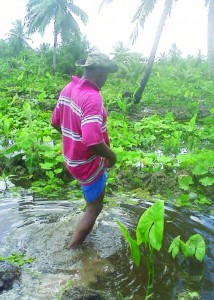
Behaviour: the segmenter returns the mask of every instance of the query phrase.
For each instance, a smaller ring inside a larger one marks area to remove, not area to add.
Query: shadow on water
[[[107,200],[115,205],[106,206],[97,221],[93,231],[87,239],[82,248],[74,252],[68,250],[67,245],[71,235],[81,215],[84,200],[70,202],[66,200],[54,201],[48,201],[44,199],[34,198],[28,190],[20,189],[15,195],[9,190],[2,190],[0,197],[0,255],[8,255],[15,251],[23,251],[26,256],[36,257],[32,264],[23,266],[20,280],[14,283],[13,289],[0,293],[0,300],[20,300],[24,299],[39,300],[45,299],[50,300],[56,299],[62,289],[70,281],[73,286],[84,286],[104,291],[111,294],[115,299],[118,291],[125,297],[135,300],[144,299],[147,274],[146,266],[142,265],[138,268],[134,267],[130,257],[130,251],[115,222],[116,219],[120,220],[134,237],[134,230],[142,213],[150,204],[141,200],[133,199],[132,204],[128,204],[129,197],[117,199],[113,197]],[[194,212],[187,209],[165,206],[165,232],[162,250],[155,254],[155,275],[154,294],[151,299],[172,300],[181,299],[185,300],[190,298],[178,297],[179,293],[190,292],[197,292],[201,297],[197,299],[209,300],[214,299],[214,240],[213,236],[214,222],[213,217],[207,212]],[[173,238],[179,234],[185,242],[191,234],[199,233],[205,238],[207,249],[203,263],[198,262],[194,259],[185,260],[178,256],[174,261],[168,252],[168,248]]]

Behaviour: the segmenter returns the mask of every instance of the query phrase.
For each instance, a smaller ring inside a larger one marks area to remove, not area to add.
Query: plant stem
[[[154,282],[154,250],[151,246],[150,244],[149,246],[149,258],[147,266],[148,266],[148,281],[146,291],[146,295],[145,300],[149,299],[152,293]]]

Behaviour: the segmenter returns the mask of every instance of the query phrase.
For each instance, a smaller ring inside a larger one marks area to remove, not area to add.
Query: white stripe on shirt
[[[64,96],[60,96],[59,99],[59,104],[62,104],[67,106],[75,113],[80,117],[81,117],[83,113],[81,108],[70,98]]]
[[[105,158],[101,157],[101,159],[98,167],[94,173],[88,178],[85,180],[81,180],[80,182],[81,184],[85,184],[93,182],[96,177],[97,177],[100,172],[104,167],[104,162]]]
[[[82,136],[77,133],[76,133],[69,129],[62,126],[61,127],[61,128],[63,136],[69,137],[70,138],[75,141],[82,141]]]
[[[97,122],[101,125],[102,125],[103,119],[100,115],[89,115],[91,116],[87,116],[83,118],[81,122],[81,126],[82,126],[88,123]]]
[[[91,162],[97,158],[97,156],[95,155],[91,156],[89,159],[85,160],[72,160],[67,157],[68,156],[63,155],[64,159],[66,163],[69,167],[76,167],[87,164],[87,163]]]

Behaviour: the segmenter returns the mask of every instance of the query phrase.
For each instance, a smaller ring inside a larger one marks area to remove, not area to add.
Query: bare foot
[[[76,244],[71,241],[70,241],[68,245],[68,249],[72,250],[76,250],[77,249],[79,245]]]

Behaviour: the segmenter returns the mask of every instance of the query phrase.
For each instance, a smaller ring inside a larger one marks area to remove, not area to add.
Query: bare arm
[[[61,133],[62,133],[61,128],[58,126],[52,123],[51,125],[58,131]]]
[[[107,146],[105,142],[101,142],[103,143],[96,144],[89,147],[93,153],[97,155],[105,158],[108,159],[108,167],[113,167],[111,166],[115,165],[117,158],[115,153]]]

